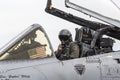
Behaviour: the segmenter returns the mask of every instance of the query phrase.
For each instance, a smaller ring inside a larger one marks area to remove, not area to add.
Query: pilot
[[[58,36],[61,42],[61,44],[59,44],[57,51],[54,53],[56,53],[56,57],[60,60],[65,60],[77,58],[79,57],[79,45],[78,47],[77,43],[73,42],[72,37],[72,35],[70,31],[66,29],[64,29],[60,31]]]

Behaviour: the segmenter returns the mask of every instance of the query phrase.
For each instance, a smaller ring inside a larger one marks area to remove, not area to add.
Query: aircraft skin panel
[[[110,58],[111,59],[106,59],[105,56],[99,57],[98,59],[98,56],[93,56],[91,57],[84,58],[78,59],[76,59],[64,61],[60,61],[54,58],[47,59],[41,60],[30,61],[18,62],[17,63],[13,61],[14,62],[8,63],[1,63],[2,65],[1,66],[0,77],[1,79],[18,80],[36,80],[89,80],[107,80],[112,79],[116,76],[120,76],[119,75],[118,73],[115,73],[119,68],[120,67],[118,63],[116,66],[112,65],[115,64],[116,64],[116,61],[115,61]],[[112,71],[109,73],[112,73],[112,77],[108,77],[110,76],[106,73],[108,73],[109,69]],[[80,73],[76,71],[77,69],[80,70],[82,70],[82,73]],[[119,78],[117,79],[116,77],[116,80],[119,80]],[[115,71],[114,68],[117,68]],[[114,64],[110,64],[111,62]],[[111,65],[112,66],[112,70],[111,68]],[[5,67],[4,68],[4,69],[1,68]],[[100,58],[100,62],[99,60]],[[9,64],[9,68],[8,66]],[[24,64],[24,68],[23,66]],[[106,66],[107,64],[107,68]],[[114,74],[112,72],[114,72]],[[106,77],[107,75],[107,79]],[[10,65],[11,64],[13,65]],[[95,75],[97,76],[94,76]]]
[[[1,70],[0,71],[0,79],[1,79],[5,80],[3,79],[16,80],[34,80],[32,79],[37,80],[62,80],[60,79],[65,80],[78,80],[80,79],[79,76],[72,65],[69,61],[67,61],[64,63],[62,63],[62,62],[55,59],[56,58],[53,58],[49,59],[40,60],[30,61],[19,62],[15,61],[9,62],[5,63],[7,62],[3,62],[0,64],[4,64],[0,66]]]
[[[53,58],[48,58],[50,59],[46,59],[42,60],[41,59],[33,60],[27,60],[15,61],[17,60],[13,61],[6,61],[8,62],[4,61],[2,62],[1,60],[0,65],[1,65],[0,68],[0,79],[7,80],[5,79],[12,80],[34,80],[32,79],[37,80],[41,80],[39,79],[43,80],[47,80],[45,76],[47,74],[43,74],[40,70],[39,72],[39,69],[36,69],[36,66],[47,64],[52,63],[56,63],[57,60]]]
[[[115,58],[115,55],[114,57],[110,56],[107,56],[107,58],[105,57],[101,58],[101,70],[102,76],[101,74],[102,80],[120,80],[120,64],[119,60],[120,58]],[[112,63],[112,64],[111,65],[111,63]]]
[[[0,76],[1,74],[1,79],[18,80],[34,80],[32,79],[37,80],[88,80],[89,77],[90,80],[94,79],[95,80],[101,80],[99,79],[100,77],[100,73],[99,66],[98,66],[99,64],[100,63],[93,60],[90,58],[86,60],[86,58],[76,59],[64,61],[60,61],[54,58],[49,58],[51,59],[38,60],[28,61],[20,62],[14,61],[6,63],[0,63],[4,65],[1,65],[1,71]],[[93,77],[96,73],[98,75],[94,77]],[[93,72],[92,74],[90,73]]]
[[[100,72],[100,74],[96,74],[94,74],[98,76],[99,75],[100,75],[100,80],[119,80],[120,78],[120,53],[119,55],[120,52],[110,52],[112,53],[108,53],[92,56],[91,56],[87,58],[87,63],[88,61],[87,65],[89,65],[88,68],[89,66],[91,70],[94,70],[92,71],[86,70],[89,72],[87,73],[92,72],[95,70],[97,70],[94,72],[98,72],[99,71],[92,66],[96,66],[95,65],[93,62],[90,67],[89,62],[92,62],[90,61],[97,63],[95,62],[99,62],[99,64],[97,68],[99,68]],[[94,76],[94,75],[90,75],[93,76]],[[91,78],[90,80],[92,80]]]
[[[48,80],[79,80],[80,78],[76,71],[75,70],[72,64],[68,61],[67,60],[65,64],[63,60],[63,62],[59,61],[60,62],[48,64],[37,66],[35,67],[44,74],[48,74],[46,75],[47,79]]]
[[[47,80],[44,74],[41,73],[41,72],[37,70],[33,67],[25,67],[27,68],[22,68],[14,70],[11,70],[5,73],[1,74],[0,75],[3,77],[0,77],[1,80],[34,80],[32,79],[37,80],[41,80],[39,79],[43,80]]]
[[[37,66],[35,67],[44,74],[48,74],[45,76],[49,79],[47,80],[54,80],[52,79],[57,80],[88,80],[89,77],[89,80],[100,80],[100,72],[99,63],[97,62],[86,62],[86,59],[84,58],[82,59],[77,59],[69,60],[61,62],[56,63],[48,64]],[[97,76],[93,76],[95,75],[97,74]],[[90,73],[93,72],[92,74]]]

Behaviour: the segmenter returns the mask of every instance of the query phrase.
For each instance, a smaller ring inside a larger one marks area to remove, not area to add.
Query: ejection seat
[[[94,55],[94,52],[91,48],[91,42],[93,38],[92,34],[90,29],[85,27],[83,27],[79,29],[77,27],[76,34],[75,41],[78,41],[76,42],[80,44],[78,44],[80,49],[80,52],[79,55],[80,53],[79,57],[84,57],[92,55]]]

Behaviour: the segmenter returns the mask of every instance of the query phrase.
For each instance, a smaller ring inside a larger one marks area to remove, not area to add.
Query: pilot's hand
[[[61,51],[62,51],[62,45],[60,43],[56,51],[55,50],[55,54],[56,54]]]
[[[57,50],[57,51],[61,51],[62,49],[62,45],[60,43]]]

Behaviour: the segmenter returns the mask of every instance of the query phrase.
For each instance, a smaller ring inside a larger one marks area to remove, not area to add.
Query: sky
[[[0,48],[3,46],[22,31],[31,25],[35,23],[40,24],[45,30],[48,35],[49,39],[50,37],[50,43],[51,41],[54,50],[56,50],[58,45],[60,42],[58,38],[59,31],[62,29],[69,29],[72,33],[74,38],[75,28],[79,28],[82,27],[64,20],[51,15],[45,12],[45,8],[46,6],[47,0],[0,0],[0,38]],[[109,1],[111,0],[70,0],[70,1],[75,3],[79,5],[81,5],[89,9],[93,10],[102,14],[106,16],[111,17],[116,19],[120,19],[120,10],[113,5],[114,4]],[[62,10],[73,14],[86,19],[91,20],[97,20],[90,17],[78,12],[71,9],[66,8],[64,4],[64,0],[53,0],[53,6]],[[112,0],[115,1],[118,5],[120,1],[118,0]],[[116,49],[118,48],[120,47],[116,47]],[[99,21],[98,19],[97,21]]]

